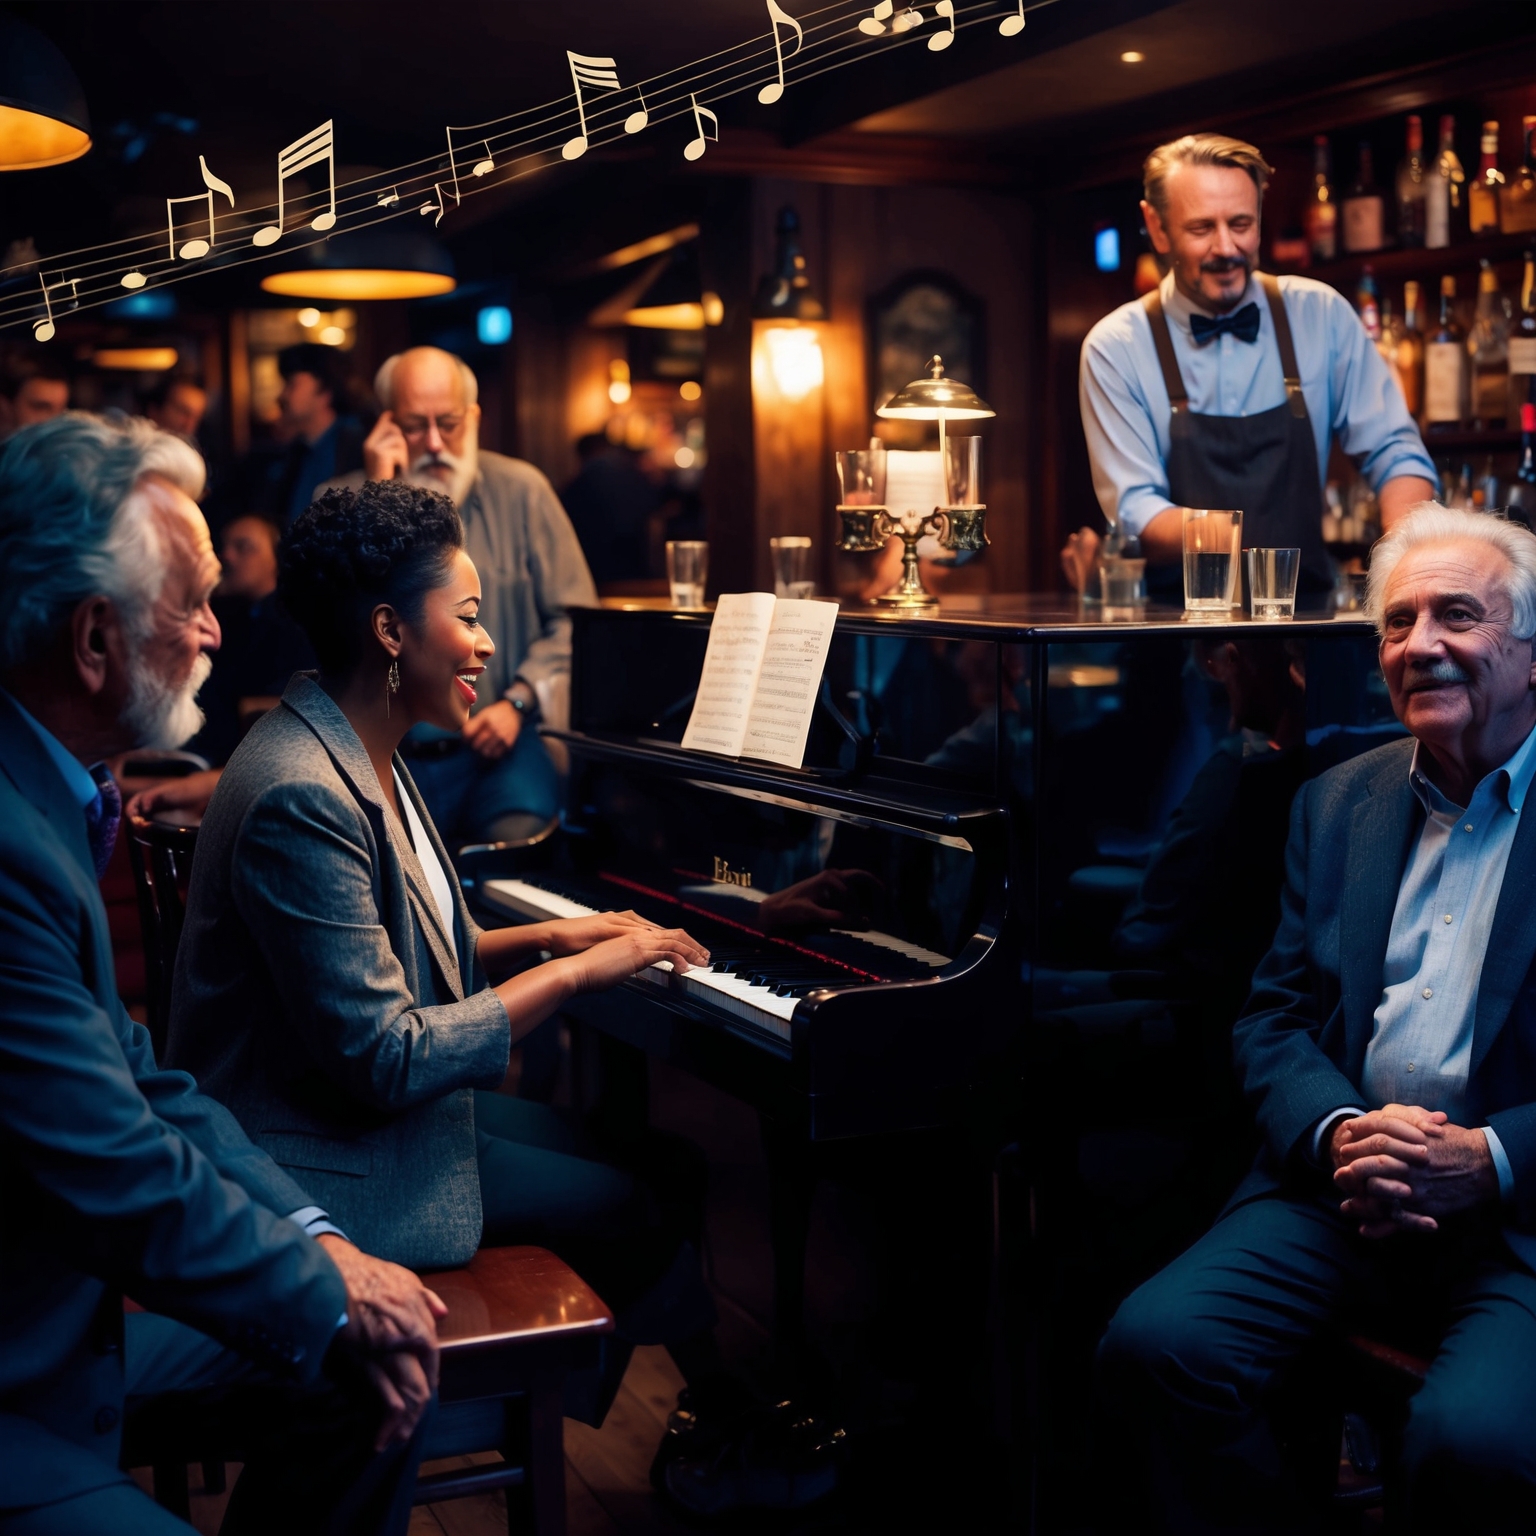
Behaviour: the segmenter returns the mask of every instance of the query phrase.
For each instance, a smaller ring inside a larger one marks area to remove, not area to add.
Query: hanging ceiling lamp
[[[711,321],[708,312],[711,300],[717,308],[720,300],[703,292],[695,242],[690,241],[677,247],[631,307],[622,316],[625,325],[644,328],[679,330],[702,330],[707,320],[718,324],[718,315]]]
[[[83,89],[65,57],[41,32],[11,16],[0,13],[0,170],[30,170],[62,164],[84,155],[91,146],[89,119]]]
[[[754,320],[778,320],[788,323],[818,322],[825,319],[825,309],[812,290],[805,257],[800,244],[800,223],[796,209],[786,205],[778,213],[776,223],[776,248],[774,270],[761,277],[753,303],[752,316]]]
[[[426,232],[390,223],[364,230],[339,234],[293,252],[293,265],[262,277],[260,285],[265,292],[284,296],[337,302],[420,298],[452,292],[456,286],[456,273],[450,253]]]

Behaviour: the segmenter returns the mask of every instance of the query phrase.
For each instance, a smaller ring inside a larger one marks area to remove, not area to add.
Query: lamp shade
[[[796,209],[787,205],[778,212],[775,229],[776,249],[774,270],[761,278],[754,298],[752,318],[767,320],[777,319],[787,322],[817,322],[825,319],[825,309],[812,290],[805,257],[800,244],[800,223]]]
[[[291,253],[290,264],[261,278],[262,290],[282,296],[330,301],[357,301],[427,297],[454,291],[457,276],[451,256],[436,240],[423,231],[390,223],[373,228],[341,233]]]
[[[935,355],[930,362],[931,377],[912,381],[876,411],[876,415],[885,418],[932,421],[981,419],[994,417],[997,413],[976,395],[969,385],[944,377],[942,357]]]
[[[677,330],[699,330],[705,326],[705,302],[695,243],[691,241],[677,247],[670,258],[623,316],[624,323],[634,327]]]
[[[62,164],[82,156],[91,146],[89,118],[83,91],[70,65],[52,42],[34,28],[13,17],[0,12],[0,170],[36,169]]]

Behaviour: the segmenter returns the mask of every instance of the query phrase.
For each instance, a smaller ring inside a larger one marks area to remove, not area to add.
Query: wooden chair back
[[[126,818],[125,827],[136,892],[145,964],[148,1027],[158,1060],[163,1053],[168,1029],[172,977],[185,915],[185,898],[197,836],[195,827],[167,824],[135,816]]]

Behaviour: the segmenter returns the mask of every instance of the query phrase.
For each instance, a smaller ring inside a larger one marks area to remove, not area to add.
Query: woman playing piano
[[[278,1162],[295,1169],[338,1224],[367,1251],[420,1270],[463,1265],[483,1243],[536,1243],[558,1251],[615,1307],[621,1339],[668,1344],[700,1407],[722,1390],[712,1304],[684,1235],[664,1224],[649,1193],[621,1171],[585,1156],[555,1110],[499,1094],[513,1045],[576,993],[611,986],[661,960],[683,971],[709,957],[689,935],[622,912],[481,932],[471,918],[442,842],[395,746],[415,723],[462,730],[493,642],[477,623],[481,587],[448,499],[399,480],[328,493],[299,518],[283,547],[282,597],[311,639],[321,671],[294,676],[279,707],[260,720],[233,755],[202,822],[177,966],[167,1059],[192,1073]]]

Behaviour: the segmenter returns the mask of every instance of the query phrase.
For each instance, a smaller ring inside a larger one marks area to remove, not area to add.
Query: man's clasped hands
[[[1330,1129],[1329,1149],[1335,1187],[1344,1195],[1341,1211],[1358,1221],[1361,1236],[1380,1239],[1401,1230],[1435,1231],[1441,1218],[1496,1201],[1499,1195],[1498,1177],[1484,1132],[1451,1124],[1446,1113],[1393,1103],[1358,1117],[1342,1120]]]

